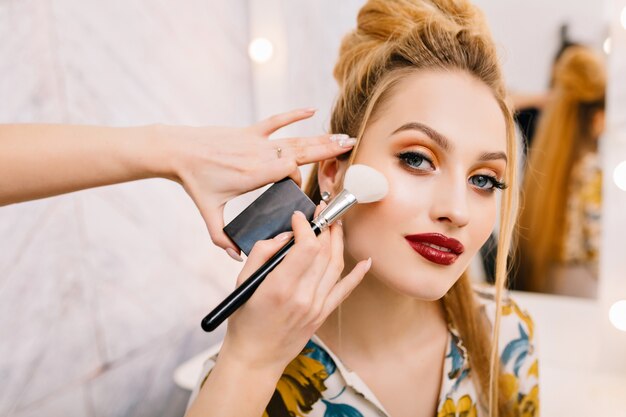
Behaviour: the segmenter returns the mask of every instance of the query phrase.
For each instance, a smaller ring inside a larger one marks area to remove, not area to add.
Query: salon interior
[[[164,180],[147,180],[99,188],[0,208],[0,415],[9,417],[60,416],[182,416],[207,351],[224,337],[224,326],[208,334],[198,326],[202,317],[231,291],[241,265],[212,245],[198,210],[178,184]],[[317,116],[282,130],[277,136],[315,135],[327,131],[331,106],[338,89],[331,75],[342,36],[355,26],[355,16],[363,1],[212,0],[154,1],[1,0],[0,5],[0,122],[66,123],[126,126],[150,123],[243,126],[287,109],[317,106]],[[533,288],[518,282],[511,291],[518,303],[534,317],[539,346],[541,415],[548,416],[626,416],[626,249],[626,63],[626,0],[474,0],[485,13],[499,50],[508,89],[520,114],[518,135],[530,136],[548,95],[558,52],[570,44],[582,44],[602,56],[606,66],[605,117],[595,150],[601,173],[596,192],[601,195],[593,221],[595,246],[577,281]],[[487,246],[471,265],[473,280],[488,282],[492,266]],[[263,190],[258,190],[229,202],[224,220],[232,219]],[[304,179],[311,166],[301,168]]]

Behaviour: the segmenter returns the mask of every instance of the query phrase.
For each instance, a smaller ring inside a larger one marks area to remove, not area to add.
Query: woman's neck
[[[422,346],[427,345],[433,338],[447,333],[447,328],[444,310],[440,301],[424,301],[409,297],[390,288],[371,274],[367,274],[346,300],[334,311],[317,331],[318,336],[338,355],[342,358],[347,351],[351,357],[357,356],[361,359],[375,359],[381,356],[413,354]],[[350,271],[354,265],[354,261],[345,259],[345,270]]]

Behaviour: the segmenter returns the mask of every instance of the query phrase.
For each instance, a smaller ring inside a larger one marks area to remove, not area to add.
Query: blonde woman
[[[530,150],[528,164],[524,180],[524,207],[520,216],[520,273],[516,284],[520,289],[591,297],[595,295],[600,233],[601,187],[601,174],[597,151],[599,138],[604,128],[604,110],[606,78],[603,62],[600,56],[589,49],[581,46],[569,47],[558,61],[554,71],[554,85],[552,98],[540,122],[534,143]]]
[[[341,188],[346,169],[354,162],[369,165],[383,173],[389,181],[389,194],[380,202],[355,207],[316,241],[300,214],[291,219],[297,244],[248,302],[230,318],[222,349],[208,360],[188,410],[188,416],[364,416],[532,416],[538,414],[538,368],[532,320],[504,292],[506,264],[516,212],[516,147],[512,118],[504,96],[504,85],[493,43],[479,11],[466,1],[369,0],[360,11],[356,28],[343,41],[334,73],[341,89],[331,117],[331,131],[342,131],[359,140],[349,155],[325,160],[314,170],[306,192],[317,201],[322,193],[336,194]],[[496,287],[473,291],[466,269],[495,226],[498,208],[497,193],[501,196]],[[255,246],[238,280],[242,280],[281,246],[282,236]],[[340,279],[344,265],[350,272]]]

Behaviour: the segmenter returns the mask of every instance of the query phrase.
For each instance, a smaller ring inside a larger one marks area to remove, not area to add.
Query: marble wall
[[[189,394],[173,385],[173,368],[217,341],[224,330],[208,335],[199,329],[199,320],[231,289],[240,266],[212,245],[196,207],[178,185],[162,180],[150,180],[96,189],[0,208],[0,416],[181,416]],[[158,123],[245,125],[278,111],[301,106],[318,106],[319,115],[280,134],[315,134],[325,130],[336,88],[331,75],[341,36],[353,26],[362,0],[329,1],[253,0],[187,0],[180,2],[161,0],[0,0],[0,123],[17,122],[91,123],[119,126]],[[613,226],[605,236],[606,245],[620,247],[625,193],[606,183],[612,207],[607,217]],[[603,277],[612,277],[602,292],[608,297],[623,294],[624,259],[606,254]],[[265,35],[276,44],[275,58],[267,65],[251,64],[247,55],[248,39]],[[494,32],[505,51],[535,66],[534,44],[525,43],[521,52],[515,50],[516,35],[497,25]],[[623,112],[613,110],[608,166],[614,166],[623,155]],[[607,325],[604,334],[612,341],[604,354],[607,369],[625,345],[624,336]],[[620,31],[611,68],[612,79],[618,79],[624,68],[624,33]],[[610,96],[613,109],[625,108],[622,83]],[[492,2],[480,2],[489,18],[501,9]],[[612,0],[614,13],[625,5],[623,0]],[[233,204],[226,217],[231,217],[241,205]],[[544,81],[532,78],[530,89]]]
[[[199,328],[199,321],[233,285],[239,265],[211,245],[203,221],[192,202],[178,185],[162,180],[151,180],[97,189],[0,208],[0,416],[181,416],[189,394],[173,385],[172,372],[177,365],[216,341],[220,333],[208,335]],[[178,2],[146,0],[86,1],[80,0],[0,0],[0,122],[49,122],[115,125],[119,126],[158,123],[246,125],[254,119],[250,97],[252,80],[248,51],[248,6],[245,0],[224,2],[197,0]]]

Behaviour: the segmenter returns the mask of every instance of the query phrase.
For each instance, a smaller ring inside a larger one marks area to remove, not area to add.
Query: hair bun
[[[413,36],[429,37],[433,31],[465,35],[470,34],[490,37],[482,13],[468,1],[462,0],[370,0],[361,9],[357,18],[357,28],[344,37],[341,44],[338,61],[334,69],[334,77],[341,86],[356,68],[362,67],[358,63],[367,62],[374,65],[378,57],[383,60],[395,48],[401,48],[405,40]],[[372,68],[368,65],[361,69],[365,72]]]
[[[601,57],[588,48],[580,46],[572,46],[565,51],[555,66],[554,81],[556,89],[562,93],[568,95],[576,101],[591,102],[604,99],[606,86],[606,75],[603,61]]]

